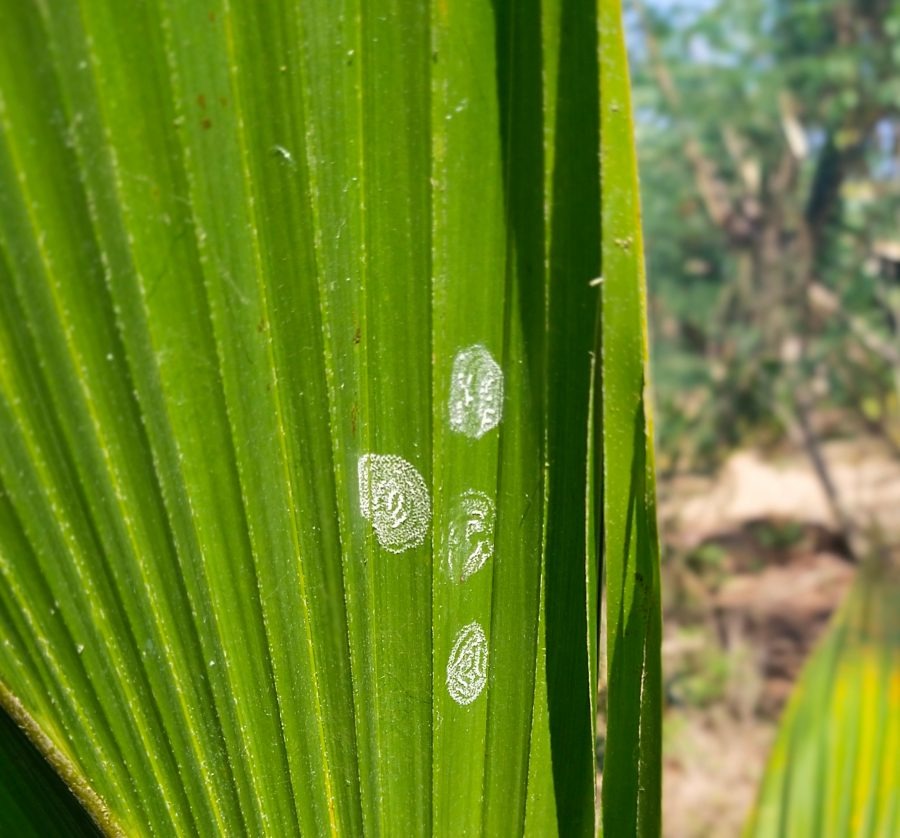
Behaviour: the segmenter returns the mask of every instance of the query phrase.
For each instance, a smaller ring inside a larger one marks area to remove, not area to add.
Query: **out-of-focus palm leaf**
[[[799,681],[784,716],[769,761],[757,801],[745,834],[762,838],[778,836],[827,838],[852,835],[861,838],[887,838],[900,834],[900,571],[890,567],[863,568],[846,601]]]
[[[652,835],[659,819],[646,799],[658,785],[658,592],[652,519],[652,463],[645,429],[642,276],[626,70],[617,2],[553,0],[398,3],[390,0],[150,1],[0,2],[0,434],[0,677],[4,699],[106,830],[138,834],[588,835],[594,833],[593,688],[596,679],[597,533],[603,534],[613,618],[607,780],[616,797],[608,815]],[[452,421],[453,390],[475,386],[453,366],[461,351],[494,358],[505,376],[501,423],[464,433]],[[406,493],[392,527],[411,517],[427,528],[405,544],[381,543],[372,511],[382,473],[369,454],[404,459],[430,497]],[[461,500],[473,491],[496,509],[492,556],[469,576],[449,563]],[[448,665],[475,622],[488,650],[484,691],[461,703],[448,690]],[[601,260],[606,271],[598,398],[590,437],[591,355]],[[606,510],[602,529],[591,516],[595,494]],[[603,464],[602,475],[591,475],[591,450]]]

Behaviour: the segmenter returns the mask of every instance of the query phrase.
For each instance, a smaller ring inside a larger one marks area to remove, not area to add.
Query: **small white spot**
[[[216,661],[214,660],[210,660],[208,664],[210,668],[211,667],[215,667],[216,663]]]
[[[460,705],[470,705],[481,693],[485,685],[487,676],[488,652],[487,642],[483,629],[476,621],[464,626],[457,635],[448,661],[446,683],[451,697]]]
[[[389,552],[400,553],[422,544],[426,538],[431,519],[431,502],[425,481],[415,467],[399,456],[367,454],[360,457],[358,464],[358,475],[361,513],[363,517],[371,521],[379,544]]]
[[[272,153],[291,168],[295,168],[295,161],[293,155],[288,149],[281,145],[276,144],[272,148]]]
[[[451,512],[448,537],[448,563],[451,575],[455,581],[463,582],[476,573],[494,554],[494,532],[496,513],[494,504],[489,496],[476,490],[467,490],[461,494],[455,503]]]
[[[503,399],[503,372],[487,349],[481,345],[475,345],[459,351],[454,359],[451,378],[449,407],[451,429],[477,440],[497,426],[502,419]]]
[[[78,644],[76,647],[76,651],[78,655],[82,654],[85,648],[86,647],[82,644]]]

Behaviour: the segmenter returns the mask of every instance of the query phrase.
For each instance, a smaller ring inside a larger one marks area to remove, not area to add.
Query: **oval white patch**
[[[447,664],[446,683],[449,694],[459,705],[467,705],[476,700],[483,690],[487,680],[488,648],[485,633],[477,621],[464,626],[457,635]]]
[[[450,424],[452,430],[477,439],[497,426],[502,419],[503,399],[503,372],[488,350],[482,345],[478,344],[459,351],[454,359],[451,378],[449,406]]]
[[[450,520],[448,538],[448,564],[451,575],[454,580],[461,583],[476,573],[494,554],[494,533],[496,514],[494,504],[489,496],[482,492],[474,490],[467,490],[460,495],[453,507]]]
[[[423,478],[416,468],[402,457],[391,455],[365,454],[358,460],[358,477],[361,514],[371,522],[379,543],[386,551],[400,553],[422,544],[426,538],[431,519],[431,505],[428,489]]]

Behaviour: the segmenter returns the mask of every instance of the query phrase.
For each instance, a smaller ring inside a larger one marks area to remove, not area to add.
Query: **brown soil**
[[[661,518],[664,544],[663,589],[665,621],[663,660],[667,700],[664,752],[664,834],[676,838],[738,836],[756,791],[782,708],[805,661],[852,581],[855,566],[849,561],[826,499],[806,459],[799,453],[773,457],[747,451],[734,454],[715,478],[677,477],[660,486]],[[870,544],[893,550],[900,548],[900,463],[875,439],[829,443],[824,451],[845,505]]]

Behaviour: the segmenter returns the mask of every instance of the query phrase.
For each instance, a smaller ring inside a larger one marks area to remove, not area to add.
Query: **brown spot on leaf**
[[[358,345],[361,341],[361,330],[359,326],[356,326],[353,337],[353,344]]]
[[[204,130],[208,130],[211,128],[212,124],[211,120],[208,118],[203,118],[201,121],[201,125]]]
[[[200,108],[204,110],[206,109],[206,98],[204,94],[200,93],[197,97],[197,103]]]

